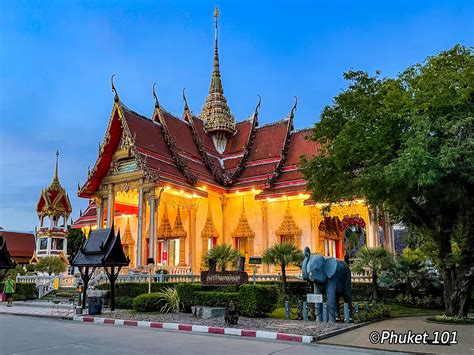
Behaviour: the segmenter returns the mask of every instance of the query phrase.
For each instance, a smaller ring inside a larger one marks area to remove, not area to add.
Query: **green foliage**
[[[133,305],[134,297],[122,296],[118,297],[115,297],[115,305],[117,309],[132,309],[133,307]]]
[[[203,289],[200,283],[178,283],[176,287],[184,312],[191,312],[191,306],[196,305],[194,299],[195,301],[195,294]]]
[[[364,274],[368,275],[372,277],[372,283],[373,299],[378,301],[378,277],[383,269],[387,268],[391,263],[391,256],[383,247],[371,248],[365,246],[360,249],[356,255],[356,259],[351,266],[351,269],[355,272],[360,274]]]
[[[67,270],[67,266],[59,257],[55,256],[47,256],[45,257],[40,259],[40,261],[36,264],[35,269],[36,271],[49,273],[48,274],[50,275],[54,273],[56,275],[61,273]]]
[[[20,300],[31,300],[36,298],[36,286],[33,282],[33,284],[29,283],[16,283],[16,287],[15,294],[17,298],[23,298]]]
[[[302,168],[315,201],[338,202],[342,199],[351,200],[358,197],[365,197],[370,206],[389,211],[394,221],[401,221],[413,231],[418,231],[428,242],[436,245],[436,264],[440,265],[443,272],[446,313],[466,315],[469,308],[468,276],[470,267],[474,262],[474,236],[472,232],[474,220],[474,142],[473,132],[474,116],[474,60],[473,49],[457,45],[451,49],[428,58],[423,63],[411,66],[394,78],[380,78],[379,72],[373,77],[362,71],[350,71],[343,76],[350,81],[348,89],[335,97],[333,104],[324,108],[320,121],[315,125],[311,139],[322,143],[317,155],[310,160],[304,160]]]
[[[437,316],[427,318],[428,321],[441,323],[448,324],[474,324],[474,318],[472,317],[449,316],[443,315],[435,315]]]
[[[155,293],[149,293],[151,294],[146,293],[138,296],[134,298],[133,303],[133,309],[138,312],[155,312],[160,311],[166,306],[166,302],[163,298],[161,294]]]
[[[431,295],[413,297],[401,294],[400,294],[395,297],[395,303],[411,307],[415,307],[425,309],[438,309],[443,307],[443,302],[441,297],[435,297]]]
[[[231,246],[226,244],[222,244],[216,246],[208,251],[208,254],[203,257],[203,260],[206,267],[209,268],[209,259],[214,258],[216,259],[216,270],[226,271],[230,267],[235,267],[239,255],[238,251]]]
[[[160,312],[165,313],[175,313],[179,311],[180,307],[180,300],[179,295],[176,289],[172,287],[167,287],[169,288],[166,288],[162,291],[155,293],[159,296],[164,300],[165,304],[160,310]]]
[[[75,229],[68,227],[67,249],[68,256],[69,254],[72,259],[76,254],[77,252],[80,248],[84,239],[84,237],[83,233],[81,229]]]
[[[138,283],[131,282],[127,283],[115,283],[115,297],[131,297],[133,298],[137,296],[148,292],[148,283]],[[152,287],[151,292],[158,292],[162,291],[166,288],[171,287],[175,287],[176,283],[152,283]],[[97,288],[103,290],[109,290],[111,285],[107,283],[103,285],[98,286]]]
[[[276,265],[281,267],[282,275],[282,290],[286,295],[286,287],[287,283],[286,276],[286,267],[291,264],[298,265],[303,261],[304,257],[303,252],[297,248],[294,244],[288,243],[283,243],[279,244],[275,244],[271,247],[265,250],[262,259],[263,263],[271,265]]]
[[[194,294],[194,299],[193,301],[194,305],[204,306],[221,307],[227,307],[232,300],[237,306],[239,303],[239,293],[237,292],[208,291],[199,291]]]
[[[278,288],[275,286],[252,285],[248,284],[246,285],[241,285],[239,289],[239,296],[237,304],[238,305],[238,309],[241,315],[249,317],[254,317],[263,316],[274,311],[276,307],[278,299]]]
[[[391,315],[390,307],[380,304],[368,304],[368,310],[366,310],[363,304],[359,304],[359,312],[354,314],[353,319],[354,323],[359,323],[387,318],[389,318]]]

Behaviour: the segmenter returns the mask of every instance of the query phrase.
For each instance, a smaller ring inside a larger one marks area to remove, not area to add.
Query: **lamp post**
[[[76,307],[76,314],[82,314],[82,309],[83,311],[82,305],[82,301],[81,301],[83,289],[83,284],[82,280],[79,280],[77,283],[77,284],[76,288],[79,295],[79,300],[78,307]]]
[[[151,280],[152,268],[154,263],[154,259],[152,258],[147,258],[147,262],[149,269],[148,286],[148,292],[150,295],[151,291]]]

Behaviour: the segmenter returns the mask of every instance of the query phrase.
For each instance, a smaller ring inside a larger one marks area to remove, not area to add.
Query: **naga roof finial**
[[[184,103],[184,109],[185,111],[189,111],[189,108],[185,93],[185,89],[187,88],[183,88],[182,94]]]
[[[115,74],[114,74],[111,76],[111,80],[112,92],[114,92],[114,101],[117,102],[119,101],[119,98],[118,93],[115,87],[114,82],[114,78]]]
[[[290,118],[293,118],[294,117],[294,113],[297,109],[297,106],[298,100],[296,96],[294,96],[295,100],[295,102],[293,107],[290,113]]]
[[[155,108],[158,108],[156,109],[160,108],[159,102],[155,91],[155,87],[156,83],[153,83],[153,89],[152,87],[153,96],[155,100]]]

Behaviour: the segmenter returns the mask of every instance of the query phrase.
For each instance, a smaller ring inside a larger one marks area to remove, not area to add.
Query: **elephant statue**
[[[304,259],[301,265],[303,279],[308,281],[313,284],[315,294],[321,294],[325,292],[327,299],[327,303],[329,314],[329,320],[334,322],[338,311],[338,301],[340,296],[343,296],[345,302],[351,305],[351,273],[349,267],[345,262],[332,257],[326,257],[316,254],[311,254],[309,247],[305,247],[304,252]]]

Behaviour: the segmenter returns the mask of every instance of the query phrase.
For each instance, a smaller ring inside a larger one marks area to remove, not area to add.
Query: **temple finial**
[[[56,181],[58,180],[58,164],[59,154],[59,150],[57,149],[56,155],[56,159],[55,172],[53,180]]]
[[[115,74],[114,73],[111,77],[111,80],[112,92],[114,92],[114,101],[117,102],[119,101],[119,99],[117,91],[114,84],[114,78]]]
[[[158,108],[156,109],[160,108],[157,96],[155,91],[155,87],[156,83],[153,83],[153,89],[152,87],[153,96],[155,100],[155,108]]]
[[[183,96],[184,105],[184,109],[185,111],[189,111],[189,108],[185,93],[185,88],[183,88],[182,96]]]
[[[290,113],[290,118],[293,118],[294,114],[295,110],[296,112],[298,100],[296,96],[294,96],[295,100],[295,103]]]

